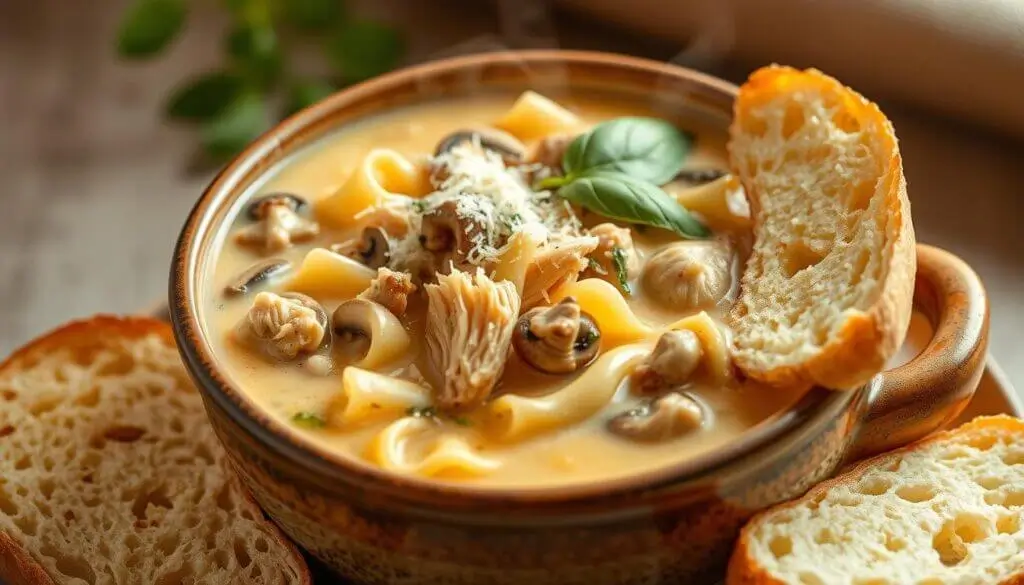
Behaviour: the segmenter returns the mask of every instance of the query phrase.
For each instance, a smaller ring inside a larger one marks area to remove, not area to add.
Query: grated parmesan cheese
[[[533,192],[526,180],[535,172],[534,165],[506,168],[500,156],[473,143],[460,145],[429,160],[435,168],[444,168],[448,173],[436,191],[421,199],[397,198],[383,204],[404,206],[409,220],[409,231],[402,237],[391,241],[389,268],[419,274],[434,261],[433,254],[423,248],[420,238],[423,217],[446,202],[455,201],[456,214],[484,228],[473,234],[465,260],[472,265],[482,266],[498,257],[513,233],[526,232],[541,242],[550,243],[578,236],[581,232],[581,224],[568,202],[552,196],[549,191]]]

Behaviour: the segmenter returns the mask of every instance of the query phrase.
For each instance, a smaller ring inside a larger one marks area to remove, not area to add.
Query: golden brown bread
[[[185,582],[311,584],[310,574],[296,548],[263,515],[227,467],[227,461],[206,420],[201,401],[179,362],[168,324],[152,319],[99,316],[65,326],[21,348],[0,366],[0,573],[9,585],[150,583],[166,585]]]
[[[877,106],[835,80],[815,70],[799,71],[788,67],[772,66],[757,70],[740,89],[730,132],[730,161],[750,200],[756,240],[742,279],[741,294],[733,309],[734,363],[750,377],[773,385],[800,386],[819,385],[835,389],[855,389],[881,370],[902,344],[911,314],[914,275],[916,270],[915,241],[900,154],[892,125]]]
[[[863,461],[837,477],[818,484],[800,499],[774,507],[756,516],[743,528],[729,564],[726,585],[786,585],[791,584],[870,585],[1024,585],[1024,421],[1007,416],[980,417],[954,430],[940,433],[904,448]]]

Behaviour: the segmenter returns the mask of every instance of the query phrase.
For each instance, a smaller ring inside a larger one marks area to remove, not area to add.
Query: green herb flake
[[[462,416],[456,416],[451,419],[454,423],[460,426],[467,427],[473,425],[469,418]]]
[[[587,335],[585,339],[586,347],[590,347],[591,346],[600,339],[600,334],[597,330],[591,329],[593,330],[588,331]]]
[[[310,429],[316,429],[326,427],[326,421],[318,415],[310,412],[303,411],[293,415],[292,420],[296,425]]]
[[[614,266],[616,272],[616,276],[623,291],[627,295],[632,294],[631,287],[628,281],[628,259],[626,251],[622,248],[617,246],[612,248],[612,258]]]
[[[425,200],[420,199],[418,200],[414,200],[409,204],[415,213],[422,214],[427,210],[428,205]]]
[[[592,257],[588,257],[588,268],[593,271],[599,273],[599,274],[603,272],[603,268],[600,264],[596,259]]]

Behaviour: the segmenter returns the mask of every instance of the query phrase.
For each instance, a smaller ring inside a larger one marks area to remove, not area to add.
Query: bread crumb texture
[[[747,568],[758,567],[773,579],[748,582],[812,585],[982,585],[1024,582],[1024,423],[1005,417],[978,420],[932,441],[872,460],[828,485],[824,484],[793,505],[785,505],[760,516],[749,525],[740,546],[746,545]],[[740,567],[734,557],[732,571]]]
[[[0,555],[7,567],[23,565],[14,582],[46,582],[31,562],[39,564],[53,583],[83,584],[308,583],[308,573],[296,551],[265,518],[227,469],[225,458],[205,417],[201,401],[184,372],[165,325],[150,320],[99,318],[65,327],[18,352],[0,370],[0,532]]]
[[[814,382],[840,388],[856,387],[874,375],[900,346],[909,319],[914,263],[913,234],[900,157],[892,126],[876,106],[835,80],[813,70],[800,71],[778,66],[761,69],[741,88],[730,133],[730,159],[750,198],[755,222],[755,243],[742,279],[742,293],[732,313],[737,322],[734,357],[742,369],[757,378],[780,383]],[[829,358],[836,366],[812,363],[815,357]]]

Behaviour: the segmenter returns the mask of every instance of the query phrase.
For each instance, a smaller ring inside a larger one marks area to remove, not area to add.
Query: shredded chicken
[[[442,379],[440,384],[434,384],[434,399],[438,407],[448,410],[466,409],[480,404],[489,396],[502,374],[511,346],[512,337],[520,307],[520,301],[514,284],[505,280],[496,284],[479,269],[473,276],[454,268],[450,274],[438,275],[438,283],[425,285],[428,302],[426,329],[427,354],[435,372]]]
[[[283,297],[270,292],[260,292],[255,297],[246,317],[248,332],[257,339],[268,343],[281,356],[291,360],[301,352],[311,353],[317,349],[323,340],[325,333],[325,326],[320,320],[316,310],[303,304],[300,300]]]
[[[285,249],[296,243],[310,240],[319,234],[319,225],[315,222],[304,218],[295,211],[286,199],[277,199],[264,202],[260,208],[261,220],[238,233],[237,240],[240,244],[261,247],[268,253],[278,252]]]
[[[538,305],[549,303],[552,294],[559,288],[576,281],[580,274],[587,266],[586,256],[592,252],[598,244],[598,237],[578,237],[547,245],[538,252],[535,259],[527,269],[522,293],[522,309],[526,310]]]
[[[629,280],[636,276],[639,270],[639,258],[634,245],[630,229],[618,226],[612,223],[602,223],[589,230],[590,235],[597,237],[599,241],[597,246],[589,257],[589,264],[583,275],[584,278],[601,278],[619,287],[626,287]]]
[[[410,274],[391,270],[385,267],[380,267],[377,275],[370,283],[369,287],[357,296],[359,298],[368,300],[378,303],[386,308],[393,314],[397,316],[403,315],[407,308],[409,295],[417,290]]]

